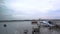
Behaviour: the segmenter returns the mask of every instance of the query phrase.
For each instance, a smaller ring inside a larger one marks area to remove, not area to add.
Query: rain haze
[[[40,19],[38,18],[45,19],[60,19],[60,0],[0,0],[0,20],[18,20],[31,19]]]
[[[0,34],[60,34],[60,0],[0,0]]]

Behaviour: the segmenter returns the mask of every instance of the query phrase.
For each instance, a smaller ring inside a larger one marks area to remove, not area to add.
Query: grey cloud
[[[14,19],[12,20],[17,19],[17,20],[22,19],[39,19],[37,18],[50,19],[50,18],[53,19],[51,18],[56,19],[60,19],[60,1],[59,3],[60,0],[51,0],[51,2],[46,0],[43,1],[39,0],[23,0],[25,1],[21,0],[17,0],[19,1],[15,0],[16,1],[13,0],[9,0],[11,1],[7,0],[5,1],[6,3],[10,2],[11,3],[12,2],[13,4],[13,1],[16,2],[17,2],[22,5],[24,5],[20,8],[19,9],[21,10],[17,11],[15,11],[12,9],[8,7],[10,6],[6,7],[8,6],[4,7],[6,6],[0,6],[4,8],[0,8],[0,20],[7,20],[10,19],[8,20]],[[46,9],[47,13],[43,13]],[[52,8],[49,7],[52,6]],[[46,3],[47,1],[47,5]],[[48,8],[47,6],[48,4]],[[34,2],[33,3],[33,1],[34,1]],[[45,3],[45,1],[46,1],[46,2]],[[50,2],[50,3],[49,4],[49,2]],[[8,4],[6,4],[6,5],[7,5]],[[20,6],[20,5],[19,4],[19,6]],[[45,8],[45,6],[46,6],[46,7]],[[49,10],[49,8],[50,8],[50,9]],[[43,11],[43,12],[42,13],[42,11]]]

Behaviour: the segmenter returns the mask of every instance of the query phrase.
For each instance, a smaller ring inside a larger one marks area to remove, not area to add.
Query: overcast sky
[[[0,7],[1,7],[0,10],[0,20],[7,20],[10,19],[8,20],[14,19],[12,20],[17,19],[17,20],[24,19],[40,19],[38,18],[45,19],[60,19],[60,0],[4,0],[2,1],[0,0],[0,4],[1,2]]]

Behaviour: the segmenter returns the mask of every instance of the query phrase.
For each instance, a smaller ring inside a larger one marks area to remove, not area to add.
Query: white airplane
[[[42,21],[39,23],[43,23],[45,25],[51,26],[55,26],[55,25],[51,23],[53,22],[47,21]]]

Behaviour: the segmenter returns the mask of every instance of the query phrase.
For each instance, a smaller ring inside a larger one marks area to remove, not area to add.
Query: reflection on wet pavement
[[[19,21],[15,22],[0,22],[0,34],[60,34],[60,30],[59,26],[54,27],[56,26],[53,27],[51,27],[49,26],[45,27],[45,25],[37,24],[32,24],[31,21],[25,21],[17,22]],[[39,22],[39,21],[38,20],[38,22]]]

